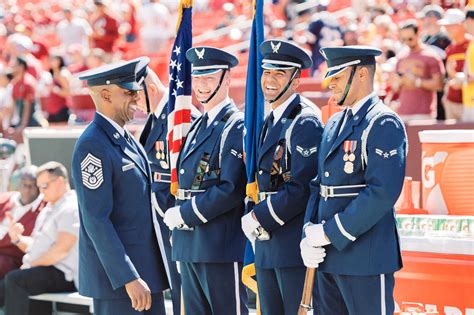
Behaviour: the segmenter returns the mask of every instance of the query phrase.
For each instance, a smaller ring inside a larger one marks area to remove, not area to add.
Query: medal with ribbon
[[[347,174],[351,174],[354,170],[354,166],[353,162],[355,161],[355,155],[354,153],[357,147],[357,140],[346,140],[343,145],[344,151],[343,161],[345,162],[344,166],[344,170]]]

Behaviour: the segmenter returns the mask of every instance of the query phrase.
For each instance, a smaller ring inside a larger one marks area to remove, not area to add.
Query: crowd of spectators
[[[406,120],[435,118],[439,120],[450,119],[473,121],[470,113],[474,104],[473,95],[463,97],[463,93],[474,81],[474,73],[469,68],[469,52],[472,61],[474,32],[473,28],[474,18],[474,8],[455,1],[412,1],[408,2],[392,1],[370,1],[366,2],[352,1],[355,11],[341,14],[327,12],[329,1],[319,1],[319,5],[310,10],[304,10],[294,16],[295,22],[289,24],[306,25],[304,32],[299,32],[295,27],[288,29],[288,37],[302,44],[307,44],[312,53],[313,63],[312,75],[320,79],[326,67],[323,59],[318,50],[324,46],[353,45],[370,45],[381,49],[384,53],[378,60],[380,65],[377,76],[378,92],[384,99],[386,104],[390,106]]]
[[[383,0],[361,1],[312,1],[288,0],[265,1],[265,26],[267,38],[283,38],[295,41],[309,49],[313,59],[313,67],[309,75],[320,81],[326,64],[318,49],[324,46],[361,44],[378,47],[384,52],[379,61],[380,66],[377,76],[378,94],[406,120],[432,118],[440,119],[473,120],[474,110],[473,93],[467,88],[473,84],[472,62],[467,62],[466,54],[473,53],[473,11],[461,1],[405,1]],[[177,1],[165,0],[107,0],[35,1],[13,0],[0,4],[0,132],[20,141],[21,131],[28,126],[46,126],[51,123],[72,121],[69,111],[71,96],[83,93],[83,85],[73,76],[79,72],[127,57],[127,51],[134,50],[151,55],[154,63],[162,63],[167,70],[167,59],[156,55],[169,49],[173,39],[178,15]],[[251,0],[196,0],[194,11],[221,9],[221,22],[208,24],[217,28],[243,25],[241,17],[252,18]],[[241,41],[249,38],[249,31],[229,32],[228,38],[240,33]],[[332,4],[341,2],[341,8],[349,6],[346,11],[333,12]]]

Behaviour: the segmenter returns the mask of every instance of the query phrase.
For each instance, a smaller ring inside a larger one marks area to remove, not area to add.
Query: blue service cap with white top
[[[269,70],[276,69],[285,70],[293,68],[305,69],[311,67],[312,63],[311,57],[301,48],[295,44],[287,41],[274,39],[265,41],[260,46],[260,51],[263,57],[262,63],[262,68]]]
[[[148,63],[140,63],[137,65],[136,74],[136,79],[137,83],[141,85],[146,78],[148,74]],[[143,57],[140,57],[136,59],[139,59]],[[136,60],[135,58],[134,60]]]
[[[352,66],[371,65],[376,63],[375,58],[383,53],[380,49],[369,46],[356,45],[352,46],[324,47],[319,50],[327,62],[327,72],[324,78],[329,78],[343,71],[348,67]]]
[[[142,85],[137,82],[137,73],[148,65],[151,60],[147,57],[141,57],[128,61],[122,61],[108,65],[103,66],[82,72],[78,76],[80,80],[86,80],[88,86],[97,86],[114,84],[124,89],[132,91],[138,91],[142,89]]]
[[[211,47],[201,46],[199,47],[194,47],[187,50],[186,55],[187,60],[192,63],[192,76],[197,76],[208,75],[223,70],[228,70],[238,64],[238,59],[233,55],[223,50],[217,48]]]

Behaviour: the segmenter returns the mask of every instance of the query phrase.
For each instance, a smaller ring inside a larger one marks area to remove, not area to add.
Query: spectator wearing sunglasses
[[[0,282],[0,298],[4,297],[5,305],[4,310],[6,315],[29,315],[30,307],[29,296],[45,293],[76,291],[76,286],[78,270],[78,248],[77,244],[79,229],[78,204],[75,191],[70,189],[67,170],[63,165],[57,162],[48,162],[37,169],[37,186],[47,204],[38,216],[30,237],[23,234],[23,225],[16,223],[12,224],[8,232],[12,243],[25,253],[20,269],[11,272],[6,275],[4,280]],[[51,310],[46,308],[35,308],[35,315],[51,314]]]
[[[399,59],[396,66],[396,74],[392,80],[393,84],[394,90],[398,90],[400,103],[397,111],[401,118],[405,120],[422,119],[430,119],[436,117],[436,109],[437,103],[436,92],[443,89],[444,67],[441,58],[430,48],[421,42],[416,21],[409,20],[400,25],[400,41],[407,46],[408,50],[402,51],[397,57]]]

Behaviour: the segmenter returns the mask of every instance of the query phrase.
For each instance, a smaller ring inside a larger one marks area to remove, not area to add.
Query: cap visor
[[[264,63],[263,65],[262,63],[262,68],[268,70],[289,70],[295,68],[295,67],[284,65],[280,65],[268,63]]]
[[[346,67],[343,68],[335,70],[328,71],[325,76],[324,79],[326,79],[330,78],[339,73],[345,70],[346,69],[348,68]]]
[[[453,23],[453,21],[449,21],[445,19],[442,19],[438,21],[437,24],[440,25],[444,26],[449,25],[463,24],[462,23],[462,22],[457,23]]]
[[[223,70],[224,69],[206,69],[204,70],[194,70],[191,75],[196,77],[199,76],[208,75],[216,73]]]
[[[122,88],[131,91],[139,91],[143,89],[143,87],[136,82],[135,81],[133,82],[117,83],[115,84]]]

